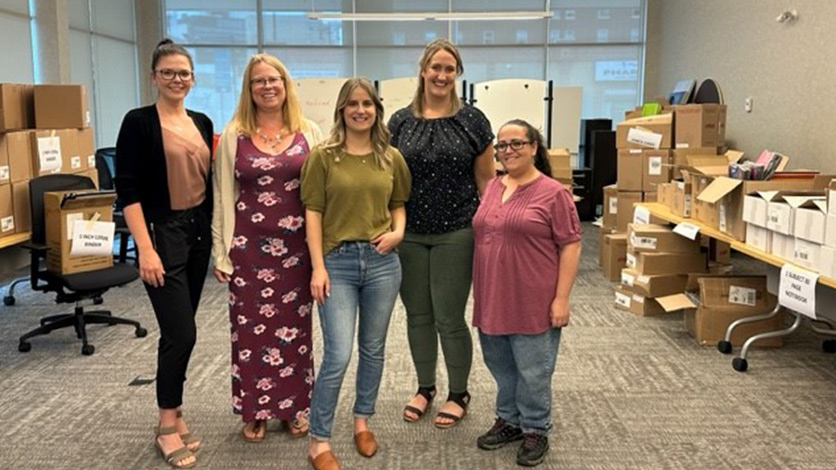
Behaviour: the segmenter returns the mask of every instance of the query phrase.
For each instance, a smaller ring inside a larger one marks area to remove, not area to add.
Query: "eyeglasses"
[[[253,88],[265,88],[268,84],[271,86],[278,86],[279,83],[283,83],[283,78],[280,76],[272,76],[265,78],[259,78],[250,80],[250,83]]]
[[[519,150],[523,148],[527,144],[531,144],[534,142],[530,141],[516,140],[512,140],[509,142],[501,141],[494,145],[495,151],[499,153],[506,152],[509,148],[513,150]]]
[[[179,70],[169,69],[158,69],[156,71],[160,77],[161,77],[165,80],[174,80],[175,76],[179,77],[182,81],[186,81],[190,80],[193,76],[193,71],[184,69]]]

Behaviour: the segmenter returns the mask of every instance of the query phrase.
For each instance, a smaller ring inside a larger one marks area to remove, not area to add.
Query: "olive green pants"
[[[472,362],[472,339],[464,314],[471,286],[473,253],[473,228],[466,228],[454,232],[427,235],[407,232],[399,248],[403,277],[400,294],[407,311],[407,329],[410,348],[420,387],[430,387],[436,384],[436,372],[439,338],[443,352],[449,380],[449,392],[458,393],[466,391]]]

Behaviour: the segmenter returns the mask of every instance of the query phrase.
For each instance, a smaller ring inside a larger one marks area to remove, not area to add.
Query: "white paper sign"
[[[696,240],[697,235],[699,234],[700,228],[699,226],[686,222],[682,222],[677,224],[673,230],[673,232],[692,240]]]
[[[630,253],[627,253],[626,258],[626,265],[631,268],[635,268],[636,266],[636,256]]]
[[[660,148],[663,135],[649,131],[648,130],[634,127],[629,129],[627,137],[628,142],[640,145],[646,147],[650,147],[656,149]]]
[[[112,254],[114,237],[115,225],[113,222],[92,221],[76,220],[73,224],[73,231],[71,248],[70,253],[72,256],[93,255],[105,255]]]
[[[73,156],[70,158],[71,164],[71,169],[76,170],[81,168],[81,157],[79,156]]]
[[[619,292],[615,292],[615,300],[616,304],[617,304],[628,309],[629,309],[631,304],[631,300],[630,296],[625,295]]]
[[[684,207],[683,211],[684,213],[684,217],[689,218],[691,215],[691,195],[689,194],[684,196]]]
[[[609,214],[617,214],[618,210],[618,198],[616,197],[611,197],[609,200]]]
[[[781,270],[779,289],[779,304],[794,311],[814,319],[816,318],[816,303],[815,290],[819,274],[809,271],[785,262]]]
[[[0,219],[0,232],[5,233],[10,231],[14,231],[15,227],[14,222],[14,216],[8,216]]]
[[[658,176],[662,174],[662,156],[653,156],[648,158],[648,175],[654,176]]]
[[[10,167],[7,165],[2,165],[4,166],[0,166],[0,181],[5,181],[10,180]]]
[[[634,212],[633,223],[638,224],[650,224],[650,211],[647,207],[641,206],[636,206]]]
[[[622,270],[621,277],[621,284],[626,286],[633,287],[635,282],[635,277],[632,275],[623,271]]]
[[[756,306],[756,297],[757,293],[756,289],[748,288],[740,286],[730,286],[728,301],[732,304],[751,306]]]
[[[727,210],[725,202],[721,202],[719,206],[719,230],[722,232],[727,232]]]
[[[57,172],[61,171],[62,165],[62,157],[60,145],[60,139],[57,135],[53,137],[40,137],[37,139],[38,143],[38,153],[40,169],[41,172]]]

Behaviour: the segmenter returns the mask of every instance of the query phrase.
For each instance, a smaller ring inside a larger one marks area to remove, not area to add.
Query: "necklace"
[[[282,128],[279,133],[272,137],[268,137],[266,134],[262,133],[260,128],[256,128],[256,133],[261,140],[262,140],[264,144],[270,147],[272,151],[275,151],[279,144],[287,135],[286,131]]]

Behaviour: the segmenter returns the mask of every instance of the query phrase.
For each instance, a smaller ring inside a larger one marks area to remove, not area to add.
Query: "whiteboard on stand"
[[[542,132],[545,138],[546,82],[541,80],[515,79],[504,79],[476,83],[473,88],[473,94],[474,106],[481,110],[491,122],[493,132],[496,136],[501,126],[512,119],[523,119]]]
[[[294,81],[302,110],[304,116],[317,124],[325,136],[329,135],[334,121],[333,120],[334,110],[340,89],[347,79],[344,78],[307,78]]]
[[[410,105],[415,94],[418,84],[418,77],[404,77],[378,81],[379,94],[384,106],[387,123],[389,117],[399,110]],[[462,82],[457,80],[456,84],[458,96],[462,97]]]

